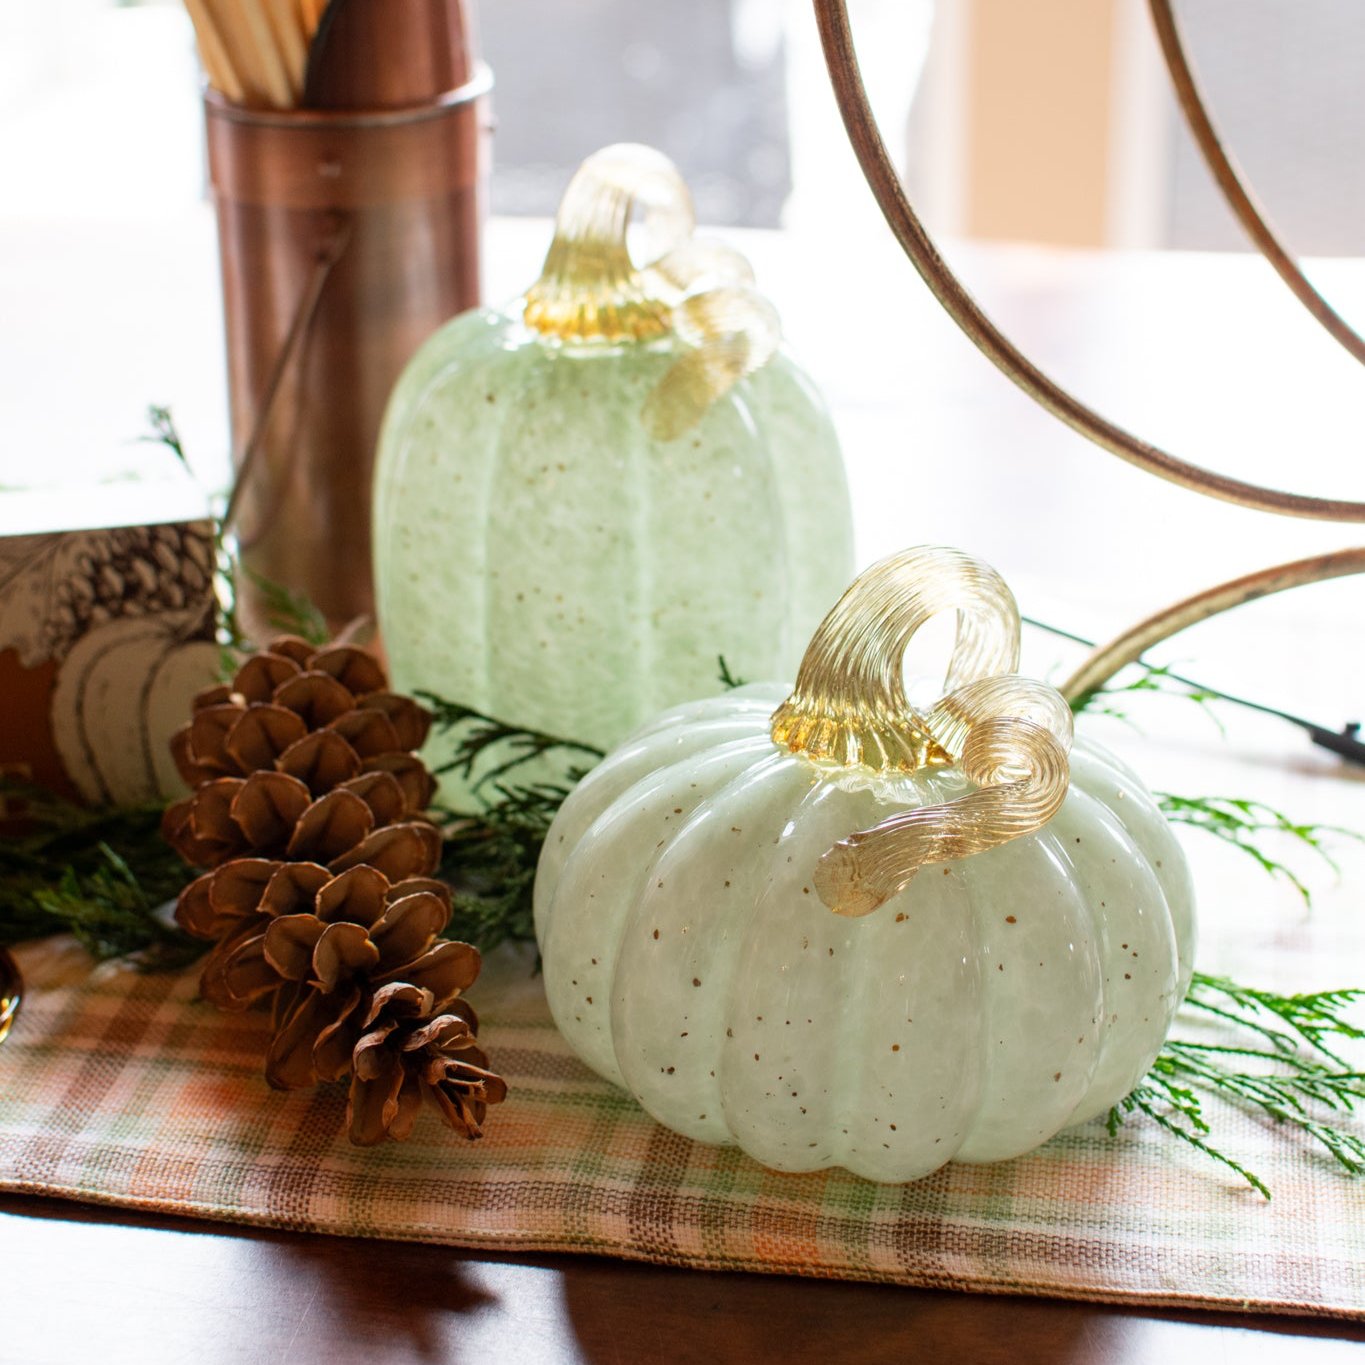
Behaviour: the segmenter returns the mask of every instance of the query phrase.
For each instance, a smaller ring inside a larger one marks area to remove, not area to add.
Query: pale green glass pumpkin
[[[592,771],[561,808],[544,847],[535,890],[536,925],[550,1007],[565,1039],[592,1069],[631,1092],[660,1123],[704,1143],[736,1143],[759,1161],[786,1172],[840,1166],[877,1181],[911,1181],[954,1159],[992,1162],[1030,1151],[1063,1128],[1103,1113],[1139,1081],[1159,1049],[1192,973],[1193,897],[1186,861],[1165,819],[1137,777],[1097,745],[1070,742],[1070,712],[1051,688],[997,675],[1017,659],[1018,623],[1007,589],[985,567],[945,551],[918,552],[881,564],[856,583],[813,641],[795,689],[762,684],[668,711]],[[908,635],[935,610],[962,609],[948,696],[927,714],[907,705],[898,667]]]
[[[661,706],[720,690],[718,655],[740,676],[780,676],[791,669],[807,636],[852,569],[851,522],[841,458],[832,425],[810,381],[780,349],[775,314],[755,292],[741,257],[691,238],[691,206],[675,169],[656,152],[611,148],[586,162],[566,194],[543,276],[522,301],[457,317],[418,351],[393,394],[381,437],[375,491],[375,566],[381,628],[398,688],[433,692],[520,725],[607,748]],[[638,204],[666,250],[650,267],[635,267],[626,248],[627,222]]]

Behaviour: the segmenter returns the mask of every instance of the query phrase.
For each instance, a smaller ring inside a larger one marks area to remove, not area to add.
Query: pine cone
[[[228,1009],[243,1009],[268,996],[274,999],[276,1033],[266,1061],[266,1077],[276,1088],[293,1089],[346,1076],[375,992],[399,980],[431,995],[430,1010],[449,1008],[477,976],[481,963],[477,950],[464,943],[437,940],[450,917],[450,891],[443,883],[415,876],[394,884],[373,866],[359,865],[335,877],[314,864],[282,864],[264,880],[268,863],[240,859],[203,879],[209,886],[194,895],[180,921],[192,933],[222,938],[202,978],[205,996]]]
[[[508,1090],[503,1079],[488,1069],[488,1058],[476,1044],[477,1018],[462,1000],[434,1019],[431,993],[407,983],[394,983],[376,992],[363,1024],[364,1034],[355,1045],[347,1121],[351,1143],[362,1146],[407,1139],[424,1100],[436,1109],[448,1126],[472,1140],[480,1137],[487,1106],[504,1101]]]
[[[164,813],[162,835],[193,865],[212,868],[245,855],[326,863],[333,871],[376,859],[385,828],[409,822],[427,808],[435,782],[413,750],[424,742],[431,718],[415,701],[388,692],[384,672],[372,655],[351,646],[332,646],[317,651],[301,640],[285,636],[245,661],[232,682],[199,693],[192,720],[172,737],[172,752],[182,776],[196,790]]]

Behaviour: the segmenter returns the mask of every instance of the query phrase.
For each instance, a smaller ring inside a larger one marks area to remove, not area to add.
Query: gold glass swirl
[[[716,399],[771,358],[781,341],[780,321],[770,303],[754,290],[752,272],[745,257],[721,244],[693,238],[694,216],[689,192],[676,167],[658,151],[638,144],[619,144],[601,150],[583,162],[569,184],[556,216],[555,234],[540,277],[527,293],[523,314],[526,325],[543,336],[570,341],[636,342],[676,336],[683,352],[647,398],[641,417],[654,439],[671,441],[694,425]],[[637,266],[631,254],[627,232],[637,214],[648,260]]]
[[[898,892],[926,864],[965,858],[1038,829],[1058,811],[1068,791],[1072,716],[1065,699],[1047,684],[1017,677],[1020,623],[1013,595],[995,570],[962,552],[941,547],[917,547],[882,561],[859,576],[818,628],[803,658],[794,691],[773,714],[770,732],[777,745],[816,761],[905,773],[929,766],[957,765],[976,789],[953,801],[910,809],[839,842],[822,857],[815,873],[815,887],[826,905],[841,915],[868,914]],[[923,713],[910,705],[904,689],[903,660],[910,639],[932,617],[948,609],[957,612],[957,634],[945,681],[946,695]]]

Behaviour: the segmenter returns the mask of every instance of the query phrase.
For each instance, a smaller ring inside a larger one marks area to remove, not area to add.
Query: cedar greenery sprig
[[[151,430],[145,435],[136,439],[145,443],[160,444],[166,446],[185,469],[192,472],[190,464],[170,408],[159,405],[149,405],[146,416]]]
[[[747,685],[747,680],[732,674],[727,661],[723,655],[718,655],[717,659],[718,669],[718,678],[723,687],[727,690],[733,690]]]
[[[605,755],[601,749],[580,742],[509,724],[464,705],[450,702],[429,692],[420,690],[415,693],[432,714],[434,731],[445,735],[467,726],[451,758],[434,770],[437,774],[454,773],[473,783],[475,789],[496,787],[502,779],[519,767],[556,753],[578,756],[578,766],[566,770],[565,779],[571,787],[583,774],[582,759],[595,763]],[[502,753],[475,778],[474,773],[500,747]]]
[[[296,635],[312,645],[320,647],[329,641],[331,634],[325,618],[305,595],[293,591],[247,568],[238,561],[229,559],[227,591],[235,603],[236,597],[237,574],[243,573],[260,594],[260,607],[267,625],[273,632]],[[240,634],[230,642],[235,650],[241,651],[247,646]]]
[[[1347,1010],[1365,998],[1365,990],[1350,989],[1288,995],[1241,986],[1227,978],[1195,973],[1184,1005],[1240,1032],[1243,1041],[1228,1044],[1169,1038],[1142,1083],[1110,1111],[1107,1123],[1112,1136],[1133,1113],[1142,1113],[1168,1133],[1235,1172],[1268,1200],[1272,1195],[1264,1180],[1208,1140],[1212,1128],[1205,1115],[1204,1099],[1214,1097],[1290,1125],[1321,1148],[1351,1176],[1365,1175],[1365,1138],[1335,1126],[1329,1115],[1353,1112],[1357,1102],[1365,1102],[1365,1075],[1342,1057],[1338,1040],[1362,1041],[1365,1032],[1344,1017]]]
[[[127,809],[87,809],[13,777],[0,776],[0,814],[23,832],[0,837],[0,945],[70,931],[96,958],[131,957],[142,966],[170,966],[192,960],[202,949],[157,915],[158,908],[173,898],[193,873],[160,836],[161,806],[150,805]]]
[[[1139,663],[1137,674],[1124,681],[1095,690],[1073,699],[1071,703],[1073,714],[1103,715],[1121,721],[1135,729],[1139,728],[1120,698],[1141,694],[1172,697],[1193,702],[1201,708],[1221,734],[1226,734],[1225,727],[1213,707],[1214,703],[1226,700],[1223,694],[1212,689],[1191,683],[1175,674],[1169,666]]]
[[[1206,832],[1248,855],[1268,874],[1289,881],[1307,905],[1311,905],[1311,891],[1297,872],[1272,852],[1272,843],[1267,843],[1262,836],[1270,835],[1308,850],[1338,874],[1340,869],[1327,844],[1331,838],[1361,841],[1365,836],[1340,826],[1299,823],[1267,803],[1244,798],[1222,797],[1184,797],[1168,793],[1156,793],[1157,803],[1170,822]]]
[[[605,755],[593,746],[510,725],[467,706],[452,703],[425,691],[416,693],[432,713],[434,732],[446,736],[459,733],[450,759],[434,771],[456,773],[468,782],[477,807],[471,811],[444,810],[445,843],[440,874],[454,890],[453,916],[448,932],[487,950],[504,941],[533,940],[532,893],[540,851],[554,814],[590,766]],[[542,760],[557,760],[563,773],[558,780],[517,781],[517,771]]]

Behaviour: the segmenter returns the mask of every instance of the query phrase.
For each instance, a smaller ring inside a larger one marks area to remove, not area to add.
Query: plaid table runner
[[[995,1166],[954,1165],[913,1186],[878,1186],[840,1172],[788,1177],[766,1171],[734,1149],[709,1149],[672,1135],[571,1057],[554,1029],[529,957],[504,951],[491,958],[475,991],[486,1048],[511,1085],[512,1097],[490,1116],[486,1139],[467,1145],[426,1115],[409,1143],[359,1152],[341,1134],[346,1097],[341,1086],[288,1095],[269,1091],[259,1073],[267,1036],[263,1015],[225,1016],[196,1001],[196,974],[141,976],[110,965],[90,971],[78,949],[48,945],[20,954],[32,991],[0,1056],[0,1188],[281,1228],[506,1250],[583,1251],[700,1268],[769,1271],[978,1291],[1040,1294],[1114,1302],[1365,1317],[1365,1183],[1343,1179],[1272,1125],[1232,1116],[1219,1125],[1219,1142],[1266,1177],[1276,1196],[1271,1204],[1143,1123],[1110,1138],[1100,1122],[1063,1135],[1030,1157]]]

